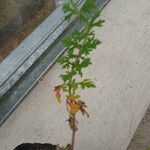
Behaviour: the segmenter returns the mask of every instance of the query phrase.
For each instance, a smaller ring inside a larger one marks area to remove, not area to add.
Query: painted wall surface
[[[143,116],[150,102],[150,31],[150,0],[112,0],[105,8],[102,13],[102,17],[106,20],[102,29],[95,29],[98,38],[102,40],[102,45],[90,54],[94,63],[89,69],[85,71],[85,77],[93,79],[97,85],[96,89],[79,92],[87,103],[90,116],[88,119],[79,115],[78,119],[79,123],[79,128],[76,139],[76,150],[125,150],[130,142],[131,138]],[[66,122],[67,117],[64,109],[64,105],[58,105],[55,101],[53,92],[54,86],[60,83],[58,77],[62,71],[59,65],[55,65],[45,76],[43,80],[38,84],[9,118],[0,128],[0,149],[5,150],[11,150],[20,143],[27,142],[47,142],[64,144],[68,143],[71,135]]]

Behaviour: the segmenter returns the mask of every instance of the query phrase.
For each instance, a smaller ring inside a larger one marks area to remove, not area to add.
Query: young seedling
[[[81,100],[81,96],[77,93],[77,89],[95,88],[96,87],[94,83],[89,79],[83,79],[83,69],[87,68],[88,66],[92,64],[91,60],[89,56],[90,52],[98,46],[101,42],[97,39],[96,39],[94,31],[94,27],[101,27],[104,20],[99,19],[100,13],[100,12],[96,7],[95,3],[91,0],[85,0],[84,4],[81,9],[77,5],[73,0],[69,0],[69,2],[65,4],[64,3],[63,10],[65,14],[65,20],[69,21],[73,17],[78,17],[81,23],[83,24],[84,28],[82,31],[75,31],[70,35],[66,37],[62,40],[64,46],[67,50],[66,54],[59,59],[58,62],[61,66],[65,73],[60,75],[60,79],[61,78],[63,83],[60,85],[56,86],[54,90],[56,98],[59,104],[60,102],[61,104],[61,92],[64,92],[66,96],[65,100],[66,104],[66,109],[68,113],[69,117],[68,117],[67,121],[72,131],[72,140],[70,145],[67,149],[74,150],[75,139],[76,131],[78,130],[76,116],[78,112],[80,112],[88,117],[89,117],[89,115],[86,110],[86,106],[85,102]],[[90,20],[87,16],[92,13],[93,14]]]

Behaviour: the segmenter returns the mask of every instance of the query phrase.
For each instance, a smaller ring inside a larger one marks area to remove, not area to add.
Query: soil
[[[139,126],[133,137],[129,146],[127,150],[148,150],[146,149],[150,148],[150,107],[149,107],[146,113]]]
[[[23,19],[22,17],[23,24],[20,28],[13,30],[5,32],[2,35],[3,37],[1,37],[0,36],[0,40],[4,37],[5,38],[3,41],[0,41],[0,55],[0,62],[6,58],[23,40],[41,23],[46,17],[50,15],[53,10],[55,9],[55,5],[54,5],[47,4],[39,8],[32,10],[30,9],[32,8],[26,8],[23,12]]]

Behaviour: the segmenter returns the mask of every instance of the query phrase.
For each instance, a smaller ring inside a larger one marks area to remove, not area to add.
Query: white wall
[[[83,91],[81,95],[88,105],[88,111],[90,115],[89,119],[79,116],[79,129],[77,133],[76,146],[76,150],[125,150],[130,141],[131,138],[143,116],[150,102],[150,31],[150,18],[150,0],[112,0],[105,8],[102,13],[102,16],[106,21],[103,28],[99,29],[95,29],[97,36],[102,40],[103,44],[94,51],[91,55],[93,61],[93,65],[89,69],[85,71],[86,75],[85,76],[94,80],[98,88],[90,90]],[[56,65],[33,90],[23,102],[0,128],[0,149],[5,150],[12,150],[17,145],[23,142],[48,142],[65,144],[69,142],[70,132],[65,121],[67,117],[64,111],[64,105],[57,105],[54,99],[53,90],[54,86],[60,83],[58,77],[62,71],[58,65]]]

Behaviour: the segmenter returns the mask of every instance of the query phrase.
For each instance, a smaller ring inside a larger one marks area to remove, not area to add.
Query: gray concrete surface
[[[89,120],[79,115],[78,120],[80,124],[76,139],[76,150],[125,150],[130,142],[131,138],[143,116],[150,102],[150,54],[150,8],[150,0],[112,0],[105,8],[102,13],[102,16],[106,21],[103,28],[99,29],[95,29],[98,37],[102,40],[103,44],[90,54],[93,61],[93,65],[89,69],[85,71],[85,77],[93,79],[97,85],[96,89],[79,92],[87,103],[88,107],[88,111],[90,115]],[[23,142],[47,142],[65,144],[69,142],[70,136],[70,131],[65,121],[67,117],[64,109],[64,105],[58,105],[55,101],[53,92],[54,86],[60,83],[58,77],[62,71],[58,65],[55,65],[52,70],[47,73],[44,78],[25,99],[23,102],[0,128],[0,149],[5,150],[12,150],[17,145]]]

